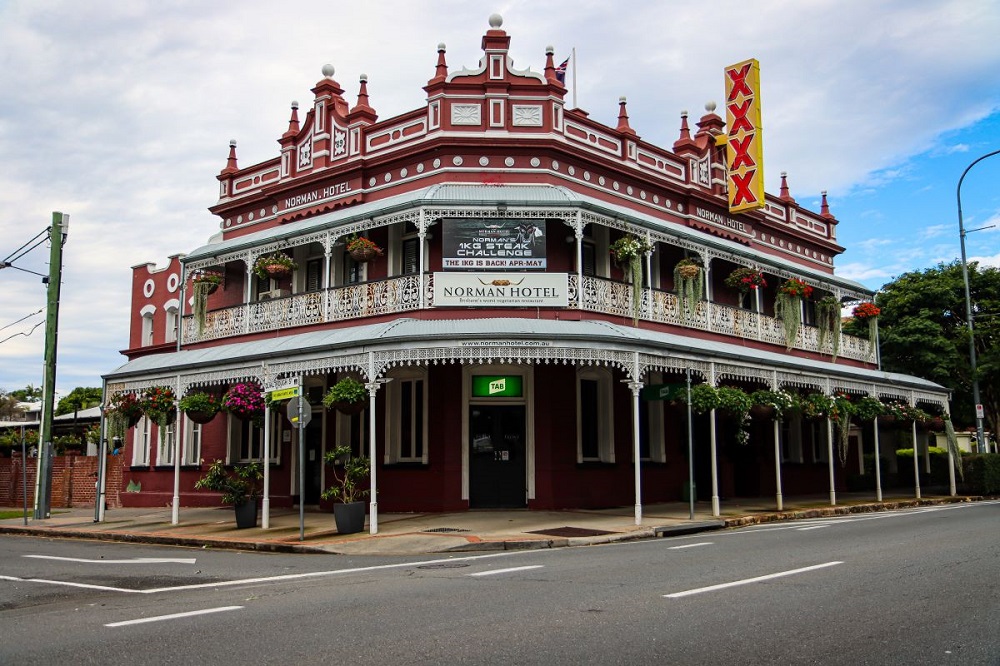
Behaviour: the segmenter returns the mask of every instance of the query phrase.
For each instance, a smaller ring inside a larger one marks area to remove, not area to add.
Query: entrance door
[[[474,508],[520,508],[526,506],[526,445],[525,407],[521,405],[471,405],[470,409],[469,428],[469,478],[470,506]]]
[[[305,477],[304,498],[305,504],[318,504],[320,499],[323,463],[322,440],[322,429],[323,419],[321,415],[315,415],[305,427]]]

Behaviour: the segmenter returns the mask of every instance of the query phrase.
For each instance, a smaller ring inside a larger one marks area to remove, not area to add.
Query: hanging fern
[[[832,361],[836,361],[839,351],[841,332],[841,306],[839,300],[832,296],[828,296],[819,300],[816,304],[816,308],[818,332],[818,346],[820,352],[828,343],[831,348]]]
[[[201,282],[197,281],[192,284],[193,308],[193,312],[197,325],[198,335],[202,333],[205,324],[207,313],[207,304],[208,296],[216,286],[208,282]]]
[[[775,315],[781,321],[785,336],[787,350],[791,350],[794,346],[801,323],[801,305],[802,299],[800,296],[783,292],[779,292],[776,296],[775,307]]]
[[[682,259],[674,268],[674,282],[677,293],[679,311],[685,313],[688,318],[694,318],[698,304],[702,298],[704,283],[704,271],[702,266],[693,259]]]
[[[633,325],[637,326],[640,312],[642,297],[642,286],[641,257],[638,253],[631,257],[629,264],[629,277],[632,283],[632,299]]]

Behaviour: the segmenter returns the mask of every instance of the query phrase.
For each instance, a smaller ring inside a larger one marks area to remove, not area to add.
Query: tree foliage
[[[59,400],[55,410],[55,415],[67,414],[97,406],[101,404],[102,396],[102,389],[94,387],[76,387],[67,395]]]
[[[879,320],[880,351],[883,369],[923,377],[953,390],[952,415],[957,425],[974,425],[971,365],[969,355],[969,333],[967,325],[964,286],[960,261],[956,261],[923,270],[906,273],[883,286],[876,298],[876,303],[882,310]],[[984,405],[989,429],[996,434],[1000,412],[1000,269],[980,266],[974,261],[968,265],[981,400]],[[854,322],[849,325],[856,328],[860,323]]]

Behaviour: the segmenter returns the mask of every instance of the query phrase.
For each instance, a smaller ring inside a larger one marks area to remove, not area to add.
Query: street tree
[[[874,300],[881,309],[879,319],[880,352],[884,370],[920,376],[953,389],[952,416],[957,425],[972,426],[975,420],[964,285],[960,261],[955,261],[919,271],[905,273],[882,287]],[[968,267],[981,402],[984,406],[988,429],[997,434],[1000,414],[1000,269],[980,266],[972,261]],[[864,336],[859,322],[848,323],[848,332]]]
[[[94,387],[76,387],[70,393],[59,400],[55,410],[55,415],[69,414],[100,405],[102,398],[102,389]]]

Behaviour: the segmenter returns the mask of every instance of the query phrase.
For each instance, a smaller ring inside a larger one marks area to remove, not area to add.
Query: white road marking
[[[529,565],[531,566],[526,566],[493,570],[481,572],[467,574],[468,576],[477,577],[501,574],[535,569],[539,568],[543,568],[543,565]]]
[[[749,584],[816,570],[842,564],[840,560],[825,563],[777,573],[726,583],[669,594],[663,595],[666,598],[679,598],[722,589]]]
[[[814,525],[805,527],[801,527],[796,530],[798,531],[807,531],[809,530],[822,529],[830,526],[825,524],[821,524],[819,525]]]
[[[21,578],[9,576],[0,576],[0,580],[5,580],[19,582],[28,582],[67,586],[80,588],[129,593],[140,593],[143,591],[131,589],[71,582],[32,578]]]
[[[241,609],[244,606],[228,606],[223,607],[178,613],[160,616],[130,620],[105,624],[106,627],[118,627],[169,620],[195,616]]]
[[[28,554],[21,557],[71,562],[101,564],[162,564],[166,563],[189,564],[196,564],[196,558],[140,558],[118,559],[96,559],[76,558],[46,555],[40,555]]]
[[[685,549],[690,548],[711,545],[713,545],[713,542],[700,542],[696,543],[670,547],[667,549],[674,550]]]
[[[522,553],[515,551],[471,556],[447,558],[335,570],[330,570],[221,581],[148,589],[136,589],[118,588],[68,582],[6,576],[0,575],[0,580],[41,583],[115,591],[128,593],[149,594],[210,588],[218,588],[242,585],[278,582],[374,571],[417,567],[432,564],[488,559],[514,556]]]

